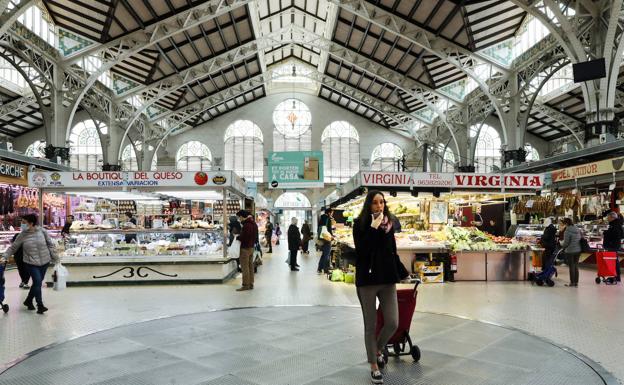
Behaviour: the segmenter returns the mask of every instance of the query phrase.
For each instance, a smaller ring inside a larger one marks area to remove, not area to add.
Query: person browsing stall
[[[137,224],[136,220],[131,212],[127,212],[123,215],[125,215],[125,220],[124,227],[130,229],[135,229]],[[134,240],[135,244],[137,239],[136,234],[128,234],[126,235],[125,236],[125,241],[126,243],[130,243]]]
[[[581,252],[581,246],[580,242],[581,238],[581,233],[578,227],[576,227],[571,218],[563,218],[561,221],[564,227],[563,234],[563,241],[561,245],[565,258],[565,260],[569,267],[570,277],[570,283],[564,285],[570,287],[577,287],[579,279],[579,270],[578,266]]]
[[[5,260],[12,255],[21,247],[23,251],[23,256],[24,262],[29,271],[32,281],[32,285],[24,303],[28,310],[36,310],[32,303],[35,299],[37,306],[37,314],[43,314],[49,309],[44,306],[42,298],[42,284],[45,278],[45,275],[50,262],[57,263],[59,259],[56,252],[55,246],[45,229],[37,225],[38,221],[37,215],[29,214],[22,217],[21,226],[22,230],[10,247],[5,252],[0,262]]]
[[[607,251],[611,251],[616,252],[616,256],[617,256],[617,252],[621,250],[621,243],[624,236],[623,223],[621,218],[617,212],[612,211],[607,214],[606,219],[609,224],[608,228],[603,233],[603,248]],[[621,280],[619,259],[616,257],[616,281],[620,282]]]
[[[240,262],[242,273],[242,286],[236,291],[241,291],[252,290],[254,287],[254,276],[253,255],[254,249],[258,236],[258,228],[252,215],[247,210],[241,210],[236,213],[242,225],[242,229],[238,238],[241,244],[240,249]]]
[[[395,332],[398,326],[398,308],[396,284],[410,275],[400,260],[398,255],[393,224],[394,218],[389,211],[383,193],[373,190],[367,194],[359,217],[354,221],[353,234],[356,252],[356,280],[357,294],[361,305],[364,323],[365,345],[371,372],[371,380],[373,384],[383,384],[383,377],[380,370],[386,364],[382,353],[388,341]],[[377,298],[384,317],[384,325],[377,337],[375,336],[377,319],[376,310],[376,302]]]

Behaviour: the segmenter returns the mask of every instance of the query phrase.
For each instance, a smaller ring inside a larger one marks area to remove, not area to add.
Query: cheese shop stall
[[[506,229],[505,221],[510,198],[518,199],[525,195],[534,195],[535,191],[543,187],[543,175],[521,174],[507,175],[496,174],[410,173],[362,171],[345,185],[346,196],[331,204],[346,218],[354,218],[359,215],[367,190],[378,189],[384,193],[390,212],[397,217],[400,229],[396,236],[399,257],[407,269],[427,282],[441,282],[449,280],[526,280],[529,264],[530,252],[528,244],[504,236]],[[335,234],[343,247],[354,249],[352,230],[349,226],[350,221],[346,221],[346,225],[338,225]]]
[[[141,172],[35,172],[29,175],[29,186],[40,189],[40,194],[61,191],[68,195],[70,213],[75,217],[69,232],[58,245],[61,261],[69,270],[68,285],[144,283],[165,281],[203,283],[223,282],[236,274],[236,262],[227,256],[227,219],[241,208],[246,190],[245,182],[231,171],[206,172]],[[48,284],[52,282],[52,273],[45,279]]]

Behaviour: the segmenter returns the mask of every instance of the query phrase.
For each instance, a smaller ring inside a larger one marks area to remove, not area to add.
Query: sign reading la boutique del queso
[[[132,187],[182,187],[219,186],[224,187],[231,186],[231,172],[187,172],[163,171],[157,172],[133,171],[131,172],[36,172],[31,174],[29,178],[29,185],[33,187],[46,188],[65,188],[69,187],[80,188]]]

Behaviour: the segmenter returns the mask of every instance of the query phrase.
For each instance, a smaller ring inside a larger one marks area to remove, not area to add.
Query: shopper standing
[[[545,227],[542,235],[540,239],[540,244],[544,247],[544,251],[542,257],[542,271],[544,271],[554,262],[553,260],[557,243],[557,230],[552,222],[552,218],[544,218],[544,225]]]
[[[236,213],[242,225],[241,233],[238,238],[241,243],[240,256],[240,261],[242,272],[242,286],[236,290],[238,291],[252,290],[254,287],[254,273],[253,258],[254,246],[258,237],[258,229],[253,217],[247,210],[241,210]]]
[[[267,223],[265,226],[265,238],[267,242],[268,248],[269,248],[268,253],[272,253],[272,243],[273,229],[273,225],[270,220],[270,218],[267,219]]]
[[[20,278],[20,282],[19,287],[25,289],[30,289],[28,282],[30,278],[30,274],[26,265],[23,259],[23,248],[19,247],[13,255],[18,271]],[[14,243],[20,233],[17,233],[12,238],[12,243]]]
[[[607,251],[611,251],[616,252],[616,281],[621,282],[620,265],[617,253],[621,248],[621,242],[624,237],[624,233],[622,220],[616,212],[612,211],[607,214],[606,218],[609,224],[608,229],[603,232],[603,248]]]
[[[29,310],[35,310],[33,303],[33,298],[37,302],[37,313],[42,314],[48,310],[44,305],[42,299],[42,286],[48,266],[51,261],[55,263],[58,261],[54,245],[46,230],[37,225],[37,217],[31,213],[22,217],[22,221],[21,225],[22,231],[17,237],[11,246],[5,251],[4,256],[5,259],[12,255],[21,247],[23,251],[23,259],[32,279],[32,284],[24,304]]]
[[[564,239],[561,245],[562,251],[564,253],[566,262],[568,264],[570,273],[570,283],[565,285],[571,287],[578,287],[579,271],[578,267],[581,250],[580,240],[581,236],[580,230],[576,227],[571,218],[563,218],[561,221],[565,228],[563,234]]]
[[[328,232],[333,236],[332,222],[333,214],[333,208],[326,208],[324,214],[320,217],[318,227],[318,239],[322,242],[321,249],[321,255],[318,266],[317,271],[318,274],[322,274],[323,272],[328,273],[329,269],[330,262],[331,246],[331,240],[326,240],[321,237],[322,233],[322,227],[325,226]]]
[[[296,217],[291,218],[291,224],[288,229],[288,246],[290,254],[289,262],[291,271],[299,271],[297,262],[297,258],[298,252],[301,246],[301,238],[299,230],[297,226],[298,221]]]
[[[302,243],[302,253],[307,254],[309,254],[309,241],[312,239],[313,235],[309,224],[307,220],[304,220],[304,224],[302,225],[301,232],[302,236],[303,234]]]
[[[280,237],[282,234],[281,229],[279,223],[276,223],[275,231],[276,239],[276,245],[280,245]]]
[[[126,221],[126,227],[132,230],[136,228],[137,222],[132,213],[131,212],[127,212],[125,213]],[[137,238],[136,234],[128,234],[126,235],[125,236],[125,243],[131,243],[133,240],[136,244]]]
[[[385,364],[384,357],[382,353],[389,339],[395,332],[398,326],[398,308],[396,288],[396,284],[409,276],[408,272],[398,257],[393,225],[393,216],[389,213],[384,196],[380,191],[372,190],[367,195],[360,215],[354,222],[353,231],[356,253],[356,284],[358,297],[362,308],[364,322],[366,351],[371,370],[371,379],[374,384],[383,384],[383,378],[380,370]],[[376,328],[376,302],[377,298],[384,317],[384,325],[377,337],[375,336]]]

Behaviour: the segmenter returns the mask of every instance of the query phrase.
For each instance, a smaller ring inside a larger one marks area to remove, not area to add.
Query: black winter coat
[[[397,251],[396,242],[394,234],[394,228],[387,233],[381,228],[375,229],[370,226],[370,219],[366,222],[366,227],[363,229],[358,218],[354,223],[353,228],[353,235],[356,251],[356,286],[363,286],[389,284],[397,283],[401,280],[407,278],[409,274],[407,270],[400,260]]]
[[[291,224],[288,229],[288,246],[289,250],[297,250],[300,248],[301,244],[301,238],[299,230],[297,226],[293,224]]]
[[[622,220],[619,218],[610,222],[608,229],[603,232],[603,247],[604,249],[613,251],[621,249],[621,241],[624,236],[623,231],[622,224]]]
[[[556,227],[552,224],[551,224],[545,228],[542,236],[540,240],[541,245],[546,249],[554,250],[557,245],[557,231]]]

